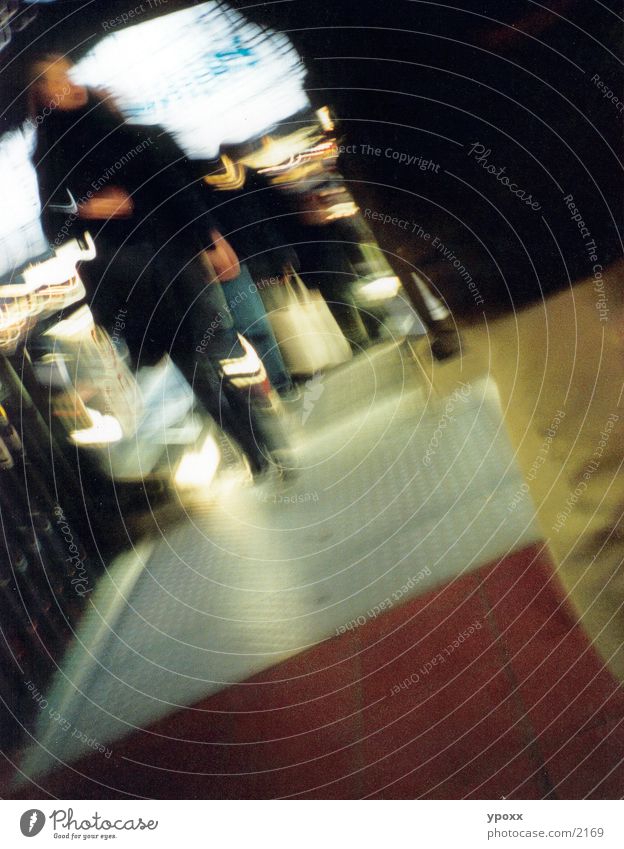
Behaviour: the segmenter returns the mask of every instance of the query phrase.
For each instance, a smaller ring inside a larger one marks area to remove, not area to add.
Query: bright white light
[[[220,361],[224,374],[231,377],[240,376],[257,376],[260,382],[267,378],[263,364],[255,350],[245,338],[239,335],[239,340],[245,352],[244,357]]]
[[[325,132],[333,132],[335,128],[335,125],[331,116],[329,108],[326,105],[316,111],[317,116],[322,127]]]
[[[49,329],[46,333],[54,338],[72,341],[78,341],[81,339],[91,339],[91,334],[95,327],[93,316],[88,306],[84,305],[66,319],[62,320]]]
[[[299,157],[302,152],[306,151],[318,135],[317,128],[308,127],[281,138],[268,138],[265,144],[260,149],[241,159],[242,163],[260,171],[281,170],[294,167],[302,161]]]
[[[121,426],[117,419],[110,415],[103,415],[97,411],[87,407],[86,409],[92,421],[92,427],[74,431],[70,434],[70,438],[75,444],[85,446],[103,445],[115,443],[121,441],[123,437],[123,431]]]
[[[109,90],[126,117],[137,123],[162,125],[173,134],[190,157],[215,158],[222,143],[238,143],[257,137],[294,114],[311,106],[304,89],[305,68],[288,38],[279,33],[269,33],[221,3],[207,2],[194,7],[164,15],[108,35],[98,43],[74,69],[74,77],[78,83]]]
[[[27,285],[32,285],[36,288],[66,284],[69,286],[73,285],[71,282],[76,276],[75,262],[63,257],[54,257],[43,262],[30,266],[22,274]]]
[[[353,216],[358,212],[359,208],[355,202],[351,201],[348,201],[334,204],[325,211],[326,220],[330,221]]]
[[[75,264],[80,255],[86,255],[80,249],[76,241],[62,253],[22,269],[21,274],[11,277],[16,282],[4,283],[0,288],[0,349],[12,353],[23,334],[34,321],[35,317],[51,313],[84,299],[85,290],[81,280],[76,271]],[[24,248],[24,256],[28,253],[33,258],[30,248]],[[5,241],[0,235],[0,245]]]
[[[213,436],[208,436],[204,443],[200,452],[191,452],[185,455],[180,462],[175,474],[175,484],[180,488],[208,488],[213,481],[218,469],[221,457],[219,448]]]
[[[0,141],[0,185],[2,189],[0,196],[0,277],[12,275],[17,268],[30,260],[45,253],[48,249],[48,243],[43,233],[40,221],[40,203],[36,173],[30,159],[32,153],[34,140],[34,128],[26,128],[5,134]]]
[[[385,277],[376,279],[361,286],[359,293],[363,299],[372,301],[385,300],[395,297],[399,292],[401,288],[399,277],[392,277]]]

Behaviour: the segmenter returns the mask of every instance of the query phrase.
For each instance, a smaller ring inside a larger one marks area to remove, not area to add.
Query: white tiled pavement
[[[495,385],[485,378],[455,387],[444,398],[434,394],[402,347],[384,346],[307,386],[302,403],[290,416],[303,470],[291,484],[225,488],[216,500],[196,501],[184,520],[114,563],[98,588],[73,645],[47,694],[49,705],[86,736],[105,746],[179,708],[197,701],[336,634],[338,628],[394,595],[413,577],[411,595],[420,594],[501,555],[540,539],[529,497],[512,510],[508,507],[522,483],[502,422]],[[31,778],[92,751],[79,738],[62,731],[46,710],[40,716],[36,737],[20,765]]]

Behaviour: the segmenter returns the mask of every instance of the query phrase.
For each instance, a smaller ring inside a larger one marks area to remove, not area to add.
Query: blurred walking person
[[[288,452],[285,436],[273,409],[267,387],[244,377],[258,365],[257,357],[236,331],[218,279],[237,274],[236,261],[221,238],[214,242],[218,224],[210,213],[209,198],[201,181],[193,178],[189,161],[171,137],[160,126],[129,125],[107,99],[71,81],[71,62],[59,55],[47,55],[32,63],[29,83],[32,115],[45,103],[54,102],[58,105],[39,127],[35,157],[47,235],[54,246],[90,228],[98,251],[98,258],[80,268],[95,319],[109,331],[120,311],[124,309],[125,337],[135,367],[156,362],[166,351],[190,383],[203,406],[240,444],[255,471],[263,471],[274,462],[282,464]]]

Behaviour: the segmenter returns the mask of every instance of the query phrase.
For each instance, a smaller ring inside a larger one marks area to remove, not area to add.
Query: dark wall
[[[622,113],[591,79],[597,75],[623,102],[621,64],[620,5],[550,0],[547,11],[530,2],[455,0],[446,4],[393,0],[383,3],[265,3],[245,12],[269,23],[278,19],[307,60],[311,96],[319,103],[331,102],[340,118],[346,149],[341,165],[364,209],[420,225],[430,237],[429,241],[393,224],[375,224],[377,236],[386,248],[403,254],[432,276],[456,310],[468,313],[516,307],[593,273],[622,255],[621,222],[622,173],[616,157],[621,156]],[[436,236],[476,279],[486,305],[476,306],[474,296],[441,251],[430,248]],[[570,193],[586,226],[581,232],[564,200]],[[478,163],[467,153],[476,141],[491,153]],[[525,191],[525,200],[511,193],[496,174]],[[439,165],[434,172],[419,169],[417,156]],[[386,157],[387,150],[415,157],[402,163]],[[529,194],[539,209],[526,205]],[[483,165],[495,167],[491,175]],[[588,249],[596,241],[594,255]]]

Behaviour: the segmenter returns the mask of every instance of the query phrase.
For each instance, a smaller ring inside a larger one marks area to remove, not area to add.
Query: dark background
[[[451,265],[418,236],[389,225],[374,225],[381,246],[408,258],[434,282],[457,315],[468,319],[520,307],[593,273],[586,246],[562,199],[570,192],[597,244],[598,261],[605,269],[622,255],[622,187],[621,148],[622,116],[590,79],[596,74],[622,99],[621,4],[608,0],[548,0],[543,5],[529,0],[455,0],[436,3],[417,0],[289,2],[250,4],[235,0],[231,4],[251,19],[288,34],[307,63],[309,95],[316,105],[330,104],[340,120],[339,128],[344,144],[356,144],[356,153],[342,156],[341,168],[362,208],[416,222],[453,252],[476,282],[484,303],[481,307]],[[19,120],[23,104],[15,98],[21,60],[34,50],[63,50],[79,56],[105,35],[101,22],[136,6],[135,1],[59,2],[40,6],[38,18],[1,53],[2,120],[6,129]],[[488,160],[539,202],[541,209],[534,212],[466,154],[470,145],[477,141],[492,151]],[[439,162],[438,173],[426,172],[384,157],[387,148]],[[169,0],[142,15],[140,20],[196,4]],[[380,156],[362,154],[361,144],[383,149]]]

